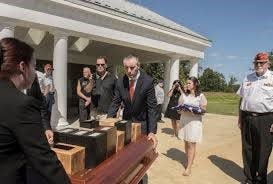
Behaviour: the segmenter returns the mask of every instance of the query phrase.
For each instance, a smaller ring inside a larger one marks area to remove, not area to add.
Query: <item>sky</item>
[[[212,41],[212,47],[205,50],[205,59],[199,62],[203,69],[208,68],[208,67],[223,74],[227,80],[234,75],[240,84],[246,74],[250,73],[253,66],[252,62],[257,52],[265,51],[268,52],[273,50],[273,0],[133,0],[134,3],[139,4],[153,11],[206,37]]]

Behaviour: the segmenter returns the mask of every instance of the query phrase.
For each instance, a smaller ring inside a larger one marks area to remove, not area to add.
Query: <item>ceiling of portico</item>
[[[171,58],[166,55],[160,54],[138,49],[122,46],[112,44],[98,41],[90,40],[88,46],[81,52],[70,49],[70,47],[80,38],[72,36],[68,36],[68,62],[72,63],[87,64],[95,64],[96,57],[101,56],[106,56],[109,60],[109,65],[121,64],[123,57],[133,53],[139,56],[141,63],[145,63],[162,62],[167,61]],[[37,59],[46,60],[52,61],[54,46],[54,36],[46,32],[45,36],[42,40],[39,45],[31,44],[35,49]],[[24,41],[26,41],[26,36],[28,33],[29,28],[18,26],[15,29],[15,37]]]

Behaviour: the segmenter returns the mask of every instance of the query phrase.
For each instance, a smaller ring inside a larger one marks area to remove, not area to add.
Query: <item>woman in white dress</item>
[[[183,174],[185,176],[189,176],[191,173],[191,169],[195,155],[196,149],[196,143],[200,143],[202,139],[202,115],[200,114],[194,114],[193,112],[179,111],[182,115],[180,120],[180,124],[179,128],[178,137],[185,142],[185,150],[187,158],[187,166]],[[185,104],[193,106],[197,106],[204,110],[206,109],[207,103],[206,97],[200,92],[198,79],[194,77],[190,77],[187,81],[186,91],[180,96],[179,100],[179,104]]]

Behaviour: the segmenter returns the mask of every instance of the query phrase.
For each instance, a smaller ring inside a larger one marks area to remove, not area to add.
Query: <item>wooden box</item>
[[[63,128],[65,129],[55,130],[54,133],[54,142],[56,143],[60,142],[63,143],[67,143],[67,135],[70,133],[76,132],[78,129],[72,128]]]
[[[124,144],[126,145],[130,143],[131,141],[131,122],[126,120],[121,120],[117,118],[108,118],[104,120],[101,120],[100,122],[100,126],[114,126],[118,129],[116,130],[124,131],[125,133],[125,140]]]
[[[105,133],[106,135],[106,147],[107,151],[106,154],[107,158],[114,154],[115,154],[116,150],[116,143],[117,131],[116,127],[114,127],[102,126],[97,128],[96,127],[95,132]]]
[[[66,136],[66,142],[67,144],[71,144],[81,146],[83,146],[83,135],[91,133],[93,131],[85,130],[81,130],[79,129],[71,133],[68,133]]]
[[[80,122],[80,127],[85,128],[89,128],[89,129],[98,127],[99,125],[99,121],[97,120],[88,120]]]
[[[126,132],[125,133],[125,140],[124,144],[126,145],[130,143],[131,141],[131,128],[132,130],[131,122],[126,120],[121,120],[123,121],[119,121],[115,123],[115,125],[117,128],[117,130],[122,131]]]
[[[123,149],[111,157],[106,160],[101,164],[95,168],[91,170],[85,170],[76,174],[71,176],[71,180],[72,184],[122,184],[126,183],[131,184],[138,184],[141,179],[142,179],[146,172],[157,157],[159,155],[153,151],[153,145],[152,141],[148,141],[147,136],[141,136],[136,142],[132,142]]]
[[[136,141],[141,135],[141,124],[139,123],[132,123],[131,129],[132,127],[131,136],[131,140],[132,142],[136,142]]]
[[[92,133],[84,135],[85,145],[87,146],[87,150],[86,152],[88,155],[88,157],[86,157],[87,161],[86,164],[86,168],[94,168],[105,160],[106,160],[107,152],[107,137],[105,133],[101,132],[94,132],[96,131],[92,132]]]
[[[115,126],[115,123],[119,122],[121,120],[117,118],[108,118],[106,119],[100,120],[99,123],[100,126]]]
[[[66,173],[71,175],[76,173],[85,169],[85,148],[83,147],[67,144],[59,143],[55,145],[54,146],[52,149],[56,154],[58,158],[62,164],[66,172]]]
[[[106,139],[107,138],[105,133],[100,133],[92,131],[84,130],[78,130],[78,131],[68,135],[67,140],[68,144],[73,144],[85,147],[85,156],[86,154],[85,161],[85,168],[93,168],[97,166],[99,164],[106,159],[107,146]]]
[[[124,131],[117,131],[116,146],[116,152],[117,152],[123,149],[124,147],[125,133]]]

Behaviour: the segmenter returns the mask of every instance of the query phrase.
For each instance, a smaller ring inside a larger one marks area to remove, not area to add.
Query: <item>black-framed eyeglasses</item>
[[[260,62],[254,61],[253,64],[257,66],[259,65],[263,66],[265,64],[269,62],[265,61],[267,62]]]
[[[96,66],[105,66],[105,64],[96,64]]]

